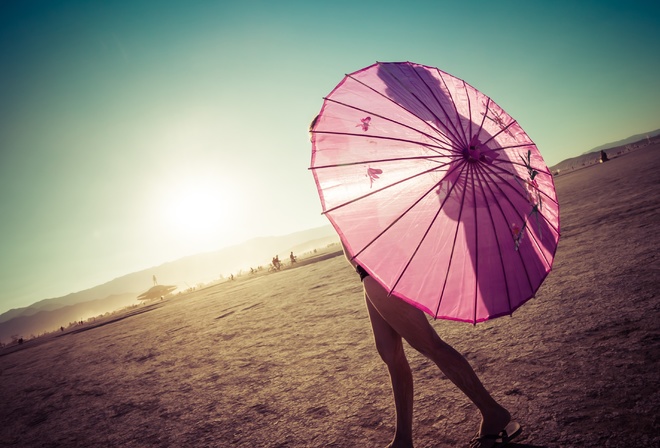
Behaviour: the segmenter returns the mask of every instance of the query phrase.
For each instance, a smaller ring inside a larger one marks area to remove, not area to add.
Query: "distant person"
[[[291,250],[290,256],[290,260],[292,264],[296,262],[296,255],[295,257],[293,253]]]
[[[600,162],[603,163],[609,160],[609,159],[605,151],[601,150],[600,153]]]
[[[394,399],[396,417],[395,436],[389,448],[413,448],[413,381],[412,372],[404,351],[402,340],[405,339],[408,344],[435,363],[442,373],[468,397],[479,409],[482,419],[478,433],[470,442],[470,448],[488,448],[504,446],[512,439],[520,434],[523,428],[517,423],[512,421],[510,412],[499,404],[485,388],[468,362],[460,353],[441,339],[430,324],[422,311],[393,295],[369,275],[362,267],[352,260],[344,246],[344,251],[348,260],[354,267],[362,282],[377,351],[388,368]]]
[[[157,279],[155,275],[152,276],[153,284],[154,286],[158,285]]]

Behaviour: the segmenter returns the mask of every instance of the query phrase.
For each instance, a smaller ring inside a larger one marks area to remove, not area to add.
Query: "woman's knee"
[[[441,339],[436,333],[424,335],[426,336],[422,338],[406,339],[410,346],[424,356],[430,359],[434,359],[437,357],[444,357],[448,348],[450,348],[448,344]]]
[[[395,365],[402,362],[407,362],[401,339],[396,340],[382,341],[376,340],[376,349],[383,362],[389,366]]]

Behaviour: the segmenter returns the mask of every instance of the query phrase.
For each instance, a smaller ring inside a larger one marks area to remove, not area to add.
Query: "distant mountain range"
[[[118,310],[138,303],[134,293],[112,295],[105,298],[65,306],[49,310],[34,311],[32,307],[22,308],[32,314],[18,315],[0,324],[0,342],[7,343],[16,337],[29,338],[62,327],[66,328],[71,324],[92,317],[102,315],[107,312]]]
[[[10,310],[0,315],[0,342],[8,343],[13,335],[25,338],[54,330],[62,326],[122,308],[139,302],[137,296],[153,286],[153,275],[160,284],[175,285],[182,290],[213,281],[260,265],[267,268],[272,258],[278,254],[282,260],[287,260],[291,250],[299,256],[316,248],[322,248],[340,240],[331,225],[327,225],[282,236],[255,238],[244,243],[219,250],[186,257],[151,268],[125,275],[98,286],[61,297],[42,300],[27,307]]]
[[[623,140],[602,145],[578,156],[564,160],[555,165],[550,168],[551,172],[556,174],[569,172],[594,165],[600,163],[600,151],[604,151],[611,158],[648,145],[649,144],[657,144],[660,140],[660,129],[655,131],[647,133],[635,135]]]
[[[641,134],[634,135],[625,139],[615,142],[608,143],[594,148],[582,154],[583,155],[599,151],[626,145],[633,143],[640,142],[638,141],[648,138],[646,137],[652,138],[660,135],[660,128],[654,131]]]

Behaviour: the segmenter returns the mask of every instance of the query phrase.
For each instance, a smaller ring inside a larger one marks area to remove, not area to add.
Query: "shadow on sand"
[[[544,445],[523,444],[517,443],[509,443],[511,444],[506,445],[511,448],[549,448],[548,446]]]

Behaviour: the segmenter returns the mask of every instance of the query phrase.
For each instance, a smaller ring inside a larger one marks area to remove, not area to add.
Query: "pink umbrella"
[[[475,323],[510,314],[533,296],[551,269],[559,237],[559,211],[553,179],[536,146],[514,119],[489,98],[465,82],[436,68],[405,62],[401,63],[378,63],[346,76],[325,99],[320,113],[312,125],[312,160],[311,164],[324,212],[338,233],[352,258],[394,295],[410,303],[434,317]]]

